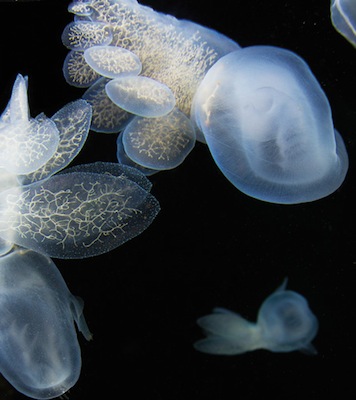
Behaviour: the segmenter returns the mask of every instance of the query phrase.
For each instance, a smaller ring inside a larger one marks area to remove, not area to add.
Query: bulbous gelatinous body
[[[192,117],[202,132],[216,163],[225,175],[238,189],[251,196],[266,201],[289,204],[312,201],[324,197],[336,190],[344,180],[348,167],[348,157],[341,136],[334,130],[329,103],[323,91],[305,62],[292,52],[280,48],[265,46],[252,46],[231,53],[221,58],[208,72],[197,90],[192,107]]]
[[[60,273],[51,259],[42,255],[29,250],[18,249],[0,258],[0,308],[1,312],[0,327],[0,373],[20,392],[27,396],[37,399],[50,399],[61,395],[67,391],[75,384],[79,377],[81,366],[81,354],[74,324],[74,320],[79,328],[88,341],[91,337],[82,312],[84,303],[70,293]]]
[[[356,0],[331,0],[331,19],[334,26],[337,31],[342,35],[356,48]]]
[[[286,290],[286,279],[283,284],[263,302],[258,314],[257,323],[251,323],[239,315],[226,309],[218,308],[213,309],[213,314],[198,319],[198,325],[202,327],[208,338],[197,341],[194,345],[197,350],[207,353],[225,355],[235,355],[259,349],[265,349],[275,352],[286,352],[298,350],[311,354],[315,354],[315,350],[311,343],[316,335],[318,328],[318,321],[309,308],[308,304],[304,297],[294,291]]]

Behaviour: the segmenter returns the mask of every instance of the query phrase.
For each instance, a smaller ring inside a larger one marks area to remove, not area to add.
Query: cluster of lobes
[[[113,133],[121,132],[117,142],[117,153],[119,162],[134,166],[148,175],[161,170],[172,169],[181,164],[193,148],[196,141],[196,134],[194,126],[189,117],[192,100],[198,85],[208,69],[223,55],[240,47],[235,42],[214,31],[200,26],[189,21],[180,21],[172,17],[161,14],[132,0],[119,1],[94,0],[85,2],[79,1],[73,2],[68,8],[75,16],[74,21],[65,28],[62,35],[62,40],[65,46],[70,49],[64,63],[64,76],[69,84],[87,89],[83,96],[93,107],[93,116],[91,129],[98,132]]]

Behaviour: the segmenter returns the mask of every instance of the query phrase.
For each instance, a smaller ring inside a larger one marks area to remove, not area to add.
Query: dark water
[[[196,0],[172,1],[145,0],[147,4],[158,10],[200,23],[220,31],[234,39],[242,46],[260,44],[280,46],[294,51],[306,60],[329,98],[335,125],[344,138],[350,159],[350,168],[346,180],[339,190],[326,198],[312,203],[289,206],[269,204],[250,198],[236,190],[217,169],[205,146],[198,144],[180,168],[152,176],[153,192],[161,203],[162,211],[149,229],[138,237],[107,255],[85,260],[55,260],[71,291],[84,299],[86,318],[95,338],[89,344],[80,336],[83,365],[80,381],[67,395],[71,400],[123,398],[127,400],[143,398],[147,400],[225,399],[296,398],[320,399],[327,395],[333,398],[350,398],[354,374],[348,363],[355,356],[354,321],[354,296],[356,257],[355,211],[356,205],[356,95],[356,50],[336,32],[330,22],[328,1],[288,0],[229,0],[219,3]],[[68,102],[81,96],[82,91],[67,85],[62,75],[62,64],[67,51],[61,44],[61,31],[72,19],[63,0],[1,3],[0,76],[0,110],[6,105],[17,72],[29,76],[29,97],[32,116],[42,112],[51,115]],[[290,288],[305,296],[319,320],[320,330],[314,342],[319,354],[313,357],[298,353],[279,354],[262,351],[227,358],[200,354],[193,349],[192,342],[203,336],[194,321],[216,306],[230,308],[253,320],[262,301],[288,276]],[[75,162],[115,161],[115,136],[93,133]],[[26,399],[2,381],[0,385],[0,400]]]

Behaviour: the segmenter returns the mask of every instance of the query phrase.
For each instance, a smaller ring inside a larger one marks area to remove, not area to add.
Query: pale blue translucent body
[[[285,280],[283,284],[264,301],[258,313],[257,322],[253,323],[245,319],[238,314],[228,310],[220,308],[213,309],[213,314],[198,319],[197,323],[206,334],[207,338],[198,341],[193,345],[199,351],[211,354],[224,355],[235,355],[259,349],[264,349],[276,352],[287,352],[298,350],[311,354],[316,352],[311,342],[317,334],[318,328],[318,322],[315,316],[311,311],[305,298],[296,292],[285,289],[287,281]]]
[[[331,19],[334,26],[336,30],[348,40],[352,45],[356,47],[356,0],[331,0]]]
[[[88,341],[91,337],[83,315],[83,304],[82,300],[73,296],[69,291],[60,273],[50,258],[29,250],[18,249],[0,258],[0,373],[19,391],[27,396],[37,399],[49,399],[62,395],[75,384],[79,376],[81,367],[81,355],[74,322]]]
[[[344,144],[338,132],[334,130],[330,107],[327,98],[306,63],[295,54],[287,50],[268,46],[252,46],[231,53],[221,58],[208,72],[199,87],[194,98],[192,109],[192,117],[201,131],[215,161],[226,177],[241,191],[253,197],[270,202],[289,204],[312,201],[326,196],[335,191],[344,180],[348,167],[348,158]]]

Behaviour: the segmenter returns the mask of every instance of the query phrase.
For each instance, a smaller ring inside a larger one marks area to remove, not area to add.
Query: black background
[[[356,200],[355,186],[356,100],[356,50],[331,26],[328,1],[292,0],[226,0],[222,2],[194,0],[146,0],[141,2],[160,11],[197,22],[222,32],[244,46],[262,44],[280,46],[294,51],[306,60],[329,98],[336,127],[344,138],[350,159],[349,174],[340,189],[326,198],[315,202],[290,206],[265,203],[246,196],[233,187],[218,170],[204,145],[198,144],[180,168],[154,175],[152,192],[160,202],[162,210],[151,226],[141,235],[108,254],[84,260],[55,260],[71,291],[84,299],[86,320],[95,338],[90,343],[80,336],[83,366],[80,379],[67,395],[71,400],[123,398],[127,400],[139,398],[161,400],[210,399],[214,400],[274,398],[295,399],[350,398],[354,387],[354,365],[349,363],[355,360],[354,297],[356,258],[355,216]],[[61,43],[61,31],[74,17],[67,12],[68,1],[63,0],[0,3],[0,110],[6,106],[17,72],[29,76],[29,97],[32,116],[44,111],[49,117],[68,102],[80,97],[84,91],[68,86],[62,75],[62,65],[67,52]],[[320,328],[314,343],[319,353],[315,357],[296,352],[282,354],[260,351],[233,357],[208,356],[194,351],[192,343],[203,336],[194,321],[216,306],[227,307],[254,321],[260,304],[285,278],[289,278],[289,288],[304,295],[319,320]],[[116,135],[91,133],[83,150],[74,163],[100,161],[116,161]],[[20,400],[26,398],[0,380],[0,400]]]

